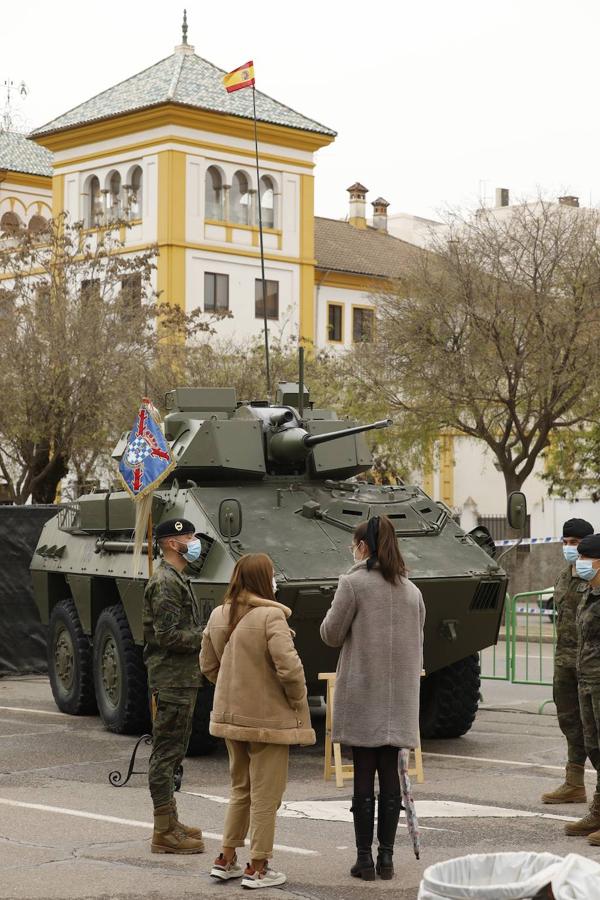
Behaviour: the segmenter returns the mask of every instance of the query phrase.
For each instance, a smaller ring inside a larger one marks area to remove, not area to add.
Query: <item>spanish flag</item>
[[[255,83],[253,60],[242,65],[224,76],[223,82],[227,92],[230,93],[248,87],[254,87]]]

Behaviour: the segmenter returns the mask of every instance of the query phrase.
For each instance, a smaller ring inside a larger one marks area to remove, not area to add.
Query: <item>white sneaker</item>
[[[260,873],[247,864],[241,884],[243,888],[254,889],[258,889],[277,886],[285,883],[287,879],[285,873],[274,871],[268,864]]]
[[[243,873],[242,868],[239,864],[236,855],[231,862],[227,863],[222,853],[218,857],[214,862],[210,875],[221,880],[227,880],[241,877]]]

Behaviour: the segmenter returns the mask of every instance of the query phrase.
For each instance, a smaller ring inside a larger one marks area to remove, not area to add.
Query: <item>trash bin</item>
[[[494,900],[530,900],[552,881],[553,876],[558,872],[564,861],[562,857],[548,853],[519,852],[515,853],[480,854],[470,855],[435,864],[425,869],[417,900]]]

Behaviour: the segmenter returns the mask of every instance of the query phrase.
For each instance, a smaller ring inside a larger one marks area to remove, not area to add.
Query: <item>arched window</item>
[[[85,219],[87,228],[92,228],[97,225],[102,221],[104,211],[103,204],[103,200],[100,188],[100,183],[97,176],[92,176],[89,180],[88,184],[87,199],[87,207]]]
[[[136,166],[132,171],[130,177],[130,184],[125,186],[128,194],[128,205],[129,217],[132,219],[138,219],[142,218],[142,211],[143,209],[142,200],[143,174],[141,166]]]
[[[21,220],[17,213],[11,211],[7,211],[2,216],[0,220],[0,233],[3,233],[7,235],[13,235],[17,233],[22,226]]]
[[[115,171],[111,173],[108,185],[109,190],[108,203],[108,217],[111,222],[122,218],[121,187],[121,177],[119,172]]]
[[[223,185],[221,173],[216,167],[212,166],[207,169],[205,179],[205,218],[223,221]]]
[[[234,174],[232,181],[230,207],[230,218],[232,222],[249,225],[250,196],[248,178],[243,172],[239,171]]]
[[[49,224],[46,218],[38,214],[34,214],[30,219],[28,225],[28,231],[33,235],[41,235],[49,229]]]
[[[274,188],[272,179],[267,176],[262,176],[260,180],[260,193],[262,220],[263,226],[269,228],[275,228]]]

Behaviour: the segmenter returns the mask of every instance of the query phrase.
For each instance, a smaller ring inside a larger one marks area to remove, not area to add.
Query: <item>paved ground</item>
[[[248,895],[236,884],[213,884],[206,871],[218,849],[228,788],[225,752],[186,761],[183,788],[178,800],[183,821],[201,825],[209,834],[207,855],[191,857],[156,856],[149,853],[151,812],[144,776],[137,776],[123,789],[114,789],[106,778],[112,769],[125,767],[133,744],[132,738],[109,735],[96,718],[73,718],[57,713],[45,678],[0,679],[0,899],[13,898],[189,898],[234,898]],[[339,790],[322,780],[322,721],[317,722],[321,742],[317,747],[293,751],[286,803],[278,823],[276,865],[288,872],[288,884],[270,892],[281,900],[415,899],[423,868],[433,862],[473,852],[522,849],[579,852],[600,861],[600,852],[581,839],[568,839],[563,834],[564,821],[581,813],[581,807],[541,807],[539,794],[560,780],[563,746],[551,705],[541,717],[535,712],[550,690],[484,681],[484,702],[473,730],[461,740],[429,742],[424,746],[426,783],[415,788],[422,829],[422,860],[415,861],[404,826],[398,830],[396,859],[398,875],[393,882],[360,883],[347,876],[353,858],[349,803],[351,785]]]

